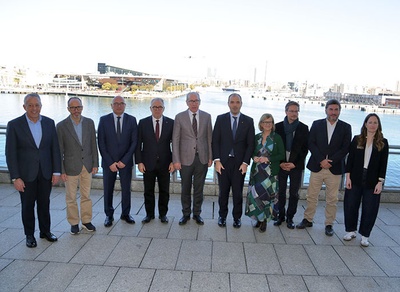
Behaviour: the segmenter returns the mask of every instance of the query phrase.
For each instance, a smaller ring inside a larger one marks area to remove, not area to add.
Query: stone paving
[[[171,195],[168,214],[169,224],[163,224],[157,217],[148,224],[142,224],[141,219],[145,216],[142,193],[132,193],[132,213],[137,224],[131,225],[119,220],[120,210],[120,193],[116,192],[114,203],[116,208],[114,225],[109,228],[103,227],[104,220],[102,190],[92,190],[93,210],[93,223],[98,229],[93,233],[83,231],[78,235],[70,235],[65,208],[65,191],[63,187],[53,188],[51,202],[52,232],[60,238],[55,244],[39,238],[39,232],[34,233],[39,245],[31,249],[26,247],[21,220],[19,195],[10,184],[0,184],[0,291],[174,291],[376,291],[400,291],[400,204],[383,203],[370,239],[370,246],[366,248],[360,246],[360,237],[348,243],[341,239],[345,233],[343,222],[343,206],[339,201],[337,219],[334,226],[335,236],[327,237],[324,233],[324,200],[319,204],[313,227],[305,230],[289,230],[285,224],[277,228],[270,222],[264,234],[253,228],[251,220],[243,215],[241,229],[234,229],[232,217],[228,217],[226,229],[217,225],[218,210],[217,197],[207,196],[204,202],[202,215],[206,223],[201,227],[191,220],[184,226],[179,226],[178,221],[181,216],[180,195]],[[294,223],[301,222],[306,201],[300,201]]]

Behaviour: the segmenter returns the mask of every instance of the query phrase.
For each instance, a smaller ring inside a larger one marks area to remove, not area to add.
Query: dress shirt
[[[162,126],[163,116],[162,116],[158,119],[154,118],[154,116],[152,116],[152,119],[154,132],[155,134],[156,126],[156,120],[160,121],[159,122],[159,134],[161,137],[162,130]]]
[[[39,114],[39,119],[36,123],[30,120],[27,115],[25,115],[30,129],[32,135],[36,144],[37,148],[39,148],[42,137],[42,129],[41,124],[42,118]]]
[[[117,133],[117,124],[118,120],[117,117],[118,117],[114,112],[113,114],[114,118],[115,130]],[[120,116],[120,121],[121,131],[122,133],[123,125],[123,120],[124,114],[123,112]]]
[[[329,145],[334,131],[337,124],[337,120],[338,121],[337,119],[334,124],[331,124],[327,119],[327,131],[328,141],[328,145]]]
[[[197,111],[198,112],[193,112],[189,110],[188,109],[188,113],[190,118],[191,124],[193,124],[193,114],[196,114],[197,128],[198,131],[199,129],[199,112]]]

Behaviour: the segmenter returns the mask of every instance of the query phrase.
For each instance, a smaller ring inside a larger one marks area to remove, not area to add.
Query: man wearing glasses
[[[90,195],[92,176],[98,172],[98,152],[96,140],[96,133],[94,123],[92,119],[82,116],[83,107],[82,102],[78,97],[71,97],[67,103],[67,108],[70,114],[67,118],[57,124],[57,131],[61,154],[62,162],[62,170],[61,179],[65,182],[66,192],[67,219],[71,227],[71,234],[78,234],[80,231],[79,224],[80,220],[83,228],[90,232],[97,230],[91,222],[92,218],[92,203]],[[80,194],[80,208],[78,208],[77,197],[78,185]]]
[[[293,220],[294,215],[296,214],[299,197],[299,193],[303,171],[305,167],[305,161],[308,151],[308,135],[309,133],[308,126],[298,120],[298,116],[300,105],[294,101],[289,101],[285,107],[285,112],[286,116],[283,121],[276,124],[276,131],[282,138],[286,151],[285,160],[280,163],[280,168],[278,176],[279,186],[279,200],[278,204],[279,210],[279,214],[277,220],[274,224],[275,226],[279,226],[285,221],[285,216],[288,229],[294,229],[295,227]],[[286,194],[288,178],[290,178],[289,191],[289,199],[287,211],[285,213]]]
[[[103,177],[104,199],[104,209],[106,216],[104,224],[107,228],[113,224],[114,218],[113,195],[115,182],[118,174],[120,179],[121,189],[121,201],[122,211],[120,219],[130,224],[135,224],[134,218],[130,215],[131,203],[131,185],[133,162],[133,156],[136,150],[138,129],[135,117],[125,113],[125,102],[124,98],[120,96],[116,96],[112,101],[111,106],[113,112],[100,118],[98,129],[98,145],[102,159]]]
[[[180,171],[181,181],[181,199],[183,216],[179,221],[179,225],[185,225],[190,218],[190,215],[193,211],[193,218],[198,225],[203,225],[204,221],[200,215],[202,210],[204,184],[208,168],[212,165],[212,155],[211,146],[212,132],[211,115],[198,109],[201,101],[198,92],[189,92],[186,97],[186,102],[188,109],[176,115],[174,123],[173,136],[173,158],[174,168]],[[192,202],[191,197],[192,182],[193,184],[193,209],[191,209]]]
[[[162,223],[168,223],[168,217],[167,217],[169,198],[170,174],[174,171],[171,148],[173,127],[175,121],[163,115],[164,109],[164,101],[160,98],[154,98],[151,102],[150,110],[152,114],[149,116],[139,121],[138,130],[138,142],[135,157],[135,161],[138,165],[138,170],[143,173],[144,191],[144,199],[146,214],[141,223],[148,223],[155,218],[155,183],[157,178],[159,193],[158,206],[159,218]]]

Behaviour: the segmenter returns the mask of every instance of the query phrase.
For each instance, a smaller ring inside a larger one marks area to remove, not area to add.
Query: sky
[[[1,0],[0,25],[2,32],[0,51],[0,66],[21,66],[42,71],[93,73],[97,71],[97,63],[102,62],[111,65],[158,75],[177,76],[206,77],[208,67],[221,79],[246,79],[259,82],[292,81],[323,83],[365,84],[393,88],[400,77],[400,0],[338,0],[332,1],[310,0],[155,0],[116,0],[112,1],[98,0],[15,0],[11,1]]]

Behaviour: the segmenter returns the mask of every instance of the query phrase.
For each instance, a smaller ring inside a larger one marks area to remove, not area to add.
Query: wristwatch
[[[12,179],[13,184],[18,178],[16,179]]]
[[[381,178],[378,179],[378,180],[383,183],[384,183],[385,179]]]

